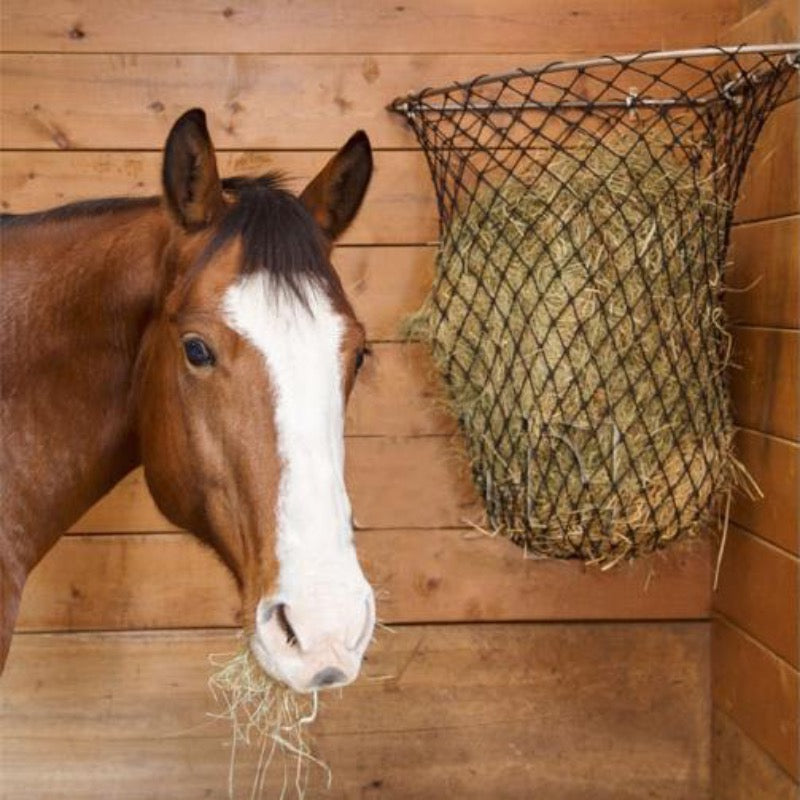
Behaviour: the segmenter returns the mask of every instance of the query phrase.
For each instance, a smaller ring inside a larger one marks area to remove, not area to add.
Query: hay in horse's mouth
[[[293,784],[296,797],[300,800],[305,796],[310,769],[314,764],[324,771],[328,787],[331,782],[331,772],[328,766],[312,753],[308,727],[316,718],[318,707],[317,691],[307,694],[298,693],[269,676],[262,668],[245,643],[238,653],[209,655],[210,662],[216,669],[207,682],[216,702],[222,706],[222,710],[210,715],[215,718],[229,721],[232,727],[232,735],[229,774],[229,798],[235,797],[234,783],[237,751],[241,746],[258,748],[258,759],[250,794],[251,800],[262,797],[268,770],[277,753],[283,758],[283,786],[279,797],[285,797]]]

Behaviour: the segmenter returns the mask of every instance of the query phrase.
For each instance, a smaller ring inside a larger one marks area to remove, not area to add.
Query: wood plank
[[[357,314],[366,327],[368,338],[372,341],[403,341],[400,325],[406,317],[419,309],[431,287],[434,272],[435,250],[430,247],[338,247],[333,254],[333,262]]]
[[[0,104],[4,148],[57,150],[106,149],[160,149],[175,118],[202,100],[218,150],[265,149],[330,149],[340,146],[356,128],[366,128],[376,148],[410,148],[418,144],[405,120],[385,110],[387,102],[416,88],[467,80],[481,74],[506,72],[516,64],[534,66],[563,58],[566,53],[550,51],[546,53],[484,54],[344,54],[309,55],[215,54],[3,54],[0,58],[4,89]],[[672,69],[671,83],[696,82],[697,72]],[[609,69],[606,79],[592,83],[586,91],[594,94],[605,90],[605,80],[612,79],[617,70]],[[559,100],[562,90],[544,85],[542,97]],[[790,132],[779,141],[790,143]],[[765,160],[764,150],[755,160]]]
[[[726,284],[733,290],[726,293],[726,307],[730,322],[749,325],[795,328],[800,327],[800,217],[790,217],[737,226],[732,233],[732,253],[733,263],[726,273]]]
[[[366,359],[348,405],[345,430],[351,435],[398,436],[410,436],[453,433],[457,430],[457,423],[447,406],[445,388],[434,366],[429,347],[422,343],[395,344],[378,344],[371,345],[371,355]]]
[[[764,499],[752,499],[741,493],[735,494],[731,510],[731,519],[744,528],[796,555],[800,555],[800,540],[797,521],[800,517],[800,445],[753,431],[740,429],[736,432],[735,444],[737,457],[744,464],[763,492]]]
[[[360,528],[441,527],[463,527],[465,521],[483,519],[483,510],[472,484],[465,455],[460,437],[378,438],[353,437],[347,441],[347,479],[356,522]]]
[[[725,714],[716,709],[712,713],[713,724],[712,741],[712,795],[715,800],[796,800],[800,791],[798,784],[789,777],[770,756],[759,747]]]
[[[503,539],[479,536],[468,530],[359,531],[356,538],[360,561],[378,596],[378,617],[387,623],[533,620],[706,619],[710,612],[710,548],[707,541],[691,543],[603,572],[575,561],[563,562],[526,559],[519,548]],[[17,627],[18,631],[158,629],[239,625],[236,586],[213,553],[187,534],[155,533],[143,535],[65,536],[35,569],[26,587]]]
[[[788,42],[797,41],[800,37],[800,7],[795,0],[745,0],[741,4],[741,18],[723,32],[720,40],[725,44],[738,44],[742,42]]]
[[[466,459],[457,437],[432,436],[412,438],[386,437],[350,437],[347,443],[347,482],[357,524],[361,529],[463,527],[466,521],[482,518],[482,507],[477,499],[468,474]],[[88,512],[72,529],[78,532],[134,532],[175,530],[157,510],[146,488],[141,470],[135,470]]]
[[[381,634],[370,652],[363,678],[336,698],[327,696],[313,729],[319,749],[333,770],[332,798],[503,798],[509,800],[538,797],[566,800],[696,800],[709,796],[708,623],[627,624],[430,626],[399,628],[394,635]],[[93,798],[227,798],[228,756],[225,727],[204,717],[212,709],[206,687],[207,653],[231,651],[236,645],[228,633],[28,635],[15,638],[0,692],[0,770],[4,797]],[[239,790],[252,775],[252,759],[241,757]],[[267,794],[276,792],[274,774]]]
[[[796,670],[740,630],[718,616],[712,623],[712,691],[714,702],[793,777],[798,778],[798,687],[800,677]]]
[[[0,210],[14,212],[36,211],[76,200],[118,195],[151,196],[160,192],[160,172],[162,157],[160,153],[62,152],[1,152],[0,157]],[[345,244],[424,244],[437,241],[438,217],[434,192],[424,157],[420,151],[376,153],[374,175],[361,212],[340,243]],[[298,192],[320,170],[329,157],[327,153],[307,153],[231,152],[219,154],[220,170],[223,176],[238,174],[257,174],[278,168],[294,178],[290,184]]]
[[[797,668],[800,643],[798,639],[798,613],[800,570],[800,560],[731,525],[729,529],[719,575],[718,587],[713,599],[715,608],[772,651]]]
[[[445,0],[423,7],[382,0],[368,3],[346,0],[333,5],[323,0],[302,0],[289,5],[240,0],[227,6],[207,0],[171,4],[150,0],[131,5],[119,5],[112,16],[104,12],[103,5],[72,0],[50,0],[45,8],[15,0],[4,0],[0,22],[2,49],[15,51],[112,52],[355,52],[492,52],[548,51],[556,34],[565,51],[596,53],[598,28],[604,31],[603,49],[610,52],[658,48],[678,24],[687,46],[716,42],[719,31],[737,20],[738,3],[728,0],[693,3],[688,0],[648,0],[645,13],[631,14],[630,9],[608,0],[576,0],[567,8],[542,0],[497,0],[489,10],[457,0]]]
[[[25,587],[16,631],[99,630],[131,630],[239,626],[240,601],[234,579],[212,551],[187,533],[145,535],[89,536],[64,536],[33,571]]]
[[[147,487],[142,469],[138,468],[129,474],[72,526],[71,531],[83,533],[100,533],[179,530],[162,516],[156,507]]]
[[[757,141],[741,186],[739,202],[736,208],[736,221],[743,222],[800,213],[800,184],[796,177],[800,171],[800,99],[782,106],[772,113]]]
[[[217,149],[331,149],[342,145],[356,128],[366,128],[375,147],[416,147],[416,139],[403,119],[385,109],[386,103],[412,89],[469,79],[478,74],[507,71],[510,64],[553,60],[560,55],[551,51],[534,59],[526,54],[502,55],[356,55],[197,55],[106,54],[78,56],[66,54],[7,54],[0,56],[4,90],[0,102],[3,147],[39,149],[160,149],[174,120],[184,111],[201,102],[208,115],[211,133]]]
[[[735,327],[733,331],[734,346],[732,358],[734,366],[729,370],[731,395],[736,422],[743,427],[761,431],[792,440],[800,440],[800,414],[798,410],[798,364],[800,360],[800,331],[775,329]]]

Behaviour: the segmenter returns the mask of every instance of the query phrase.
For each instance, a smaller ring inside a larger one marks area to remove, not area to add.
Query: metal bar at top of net
[[[787,55],[790,65],[800,69],[800,42],[779,44],[725,46],[666,51],[654,51],[616,56],[606,56],[576,61],[557,61],[527,69],[519,68],[509,72],[482,76],[470,81],[453,82],[439,87],[432,87],[397,98],[389,104],[388,109],[398,113],[408,115],[422,108],[424,98],[459,90],[470,91],[490,83],[528,76],[532,77],[575,69],[582,69],[603,66],[627,66],[631,64],[681,58],[699,58],[720,55],[762,54],[767,55]],[[659,99],[649,98],[638,98],[629,95],[625,100],[589,101],[528,101],[518,104],[471,103],[468,110],[480,113],[490,111],[565,108],[585,108],[589,106],[599,108],[629,108],[633,106],[675,107],[705,104],[720,98],[716,96],[690,99],[672,98]],[[465,111],[465,105],[456,103],[427,106],[428,109],[438,111]]]
[[[659,100],[650,98],[633,99],[634,95],[629,95],[630,100],[587,101],[528,101],[518,104],[480,103],[470,102],[468,106],[455,103],[436,105],[417,102],[417,108],[440,112],[469,112],[482,113],[523,110],[551,110],[556,108],[563,109],[609,108],[628,109],[635,107],[688,107],[706,104],[722,98],[716,97],[704,97],[693,99],[680,99],[668,98]],[[412,109],[398,106],[398,110],[404,113],[412,113]]]

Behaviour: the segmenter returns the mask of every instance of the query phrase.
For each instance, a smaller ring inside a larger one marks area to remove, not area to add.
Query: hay
[[[460,214],[444,229],[432,292],[410,326],[414,336],[431,343],[435,363],[446,380],[451,404],[466,436],[475,481],[486,502],[491,525],[535,554],[609,563],[697,533],[713,516],[716,500],[740,480],[738,464],[730,455],[732,428],[724,375],[729,345],[720,303],[722,258],[728,209],[715,196],[712,183],[689,158],[641,141],[610,140],[590,152],[547,152],[523,174],[506,176],[498,186],[483,182]]]
[[[328,789],[331,782],[330,768],[312,753],[307,728],[316,718],[318,703],[317,693],[299,694],[266,675],[246,644],[237,654],[211,655],[209,660],[217,670],[209,679],[208,684],[214,699],[222,706],[222,710],[210,716],[230,722],[232,729],[231,751],[229,771],[229,797],[233,799],[238,750],[243,746],[258,748],[258,759],[249,797],[254,800],[263,796],[267,774],[277,754],[282,755],[283,782],[279,797],[283,800],[292,793],[300,800],[305,797],[311,766],[317,766],[325,772]]]

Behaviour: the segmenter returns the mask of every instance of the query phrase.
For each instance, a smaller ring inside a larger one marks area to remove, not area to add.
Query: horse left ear
[[[359,130],[346,143],[311,182],[301,194],[300,199],[332,241],[337,239],[353,220],[360,207],[372,175],[373,163],[371,146],[366,132]]]
[[[197,230],[209,224],[222,208],[222,188],[218,173],[215,152],[207,127],[205,111],[197,108],[186,112],[173,125],[166,142],[162,172],[163,187],[167,206],[173,216],[180,225],[188,230]]]

